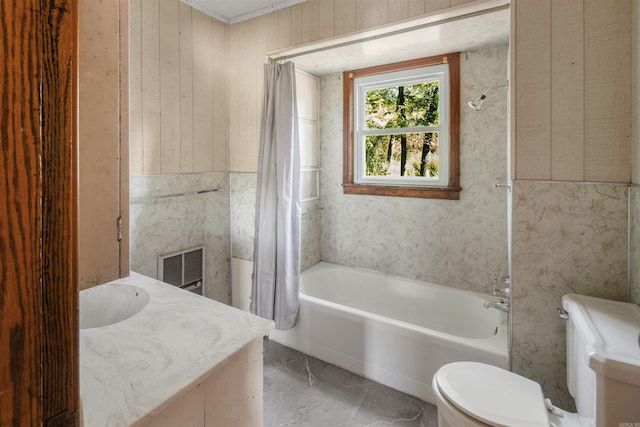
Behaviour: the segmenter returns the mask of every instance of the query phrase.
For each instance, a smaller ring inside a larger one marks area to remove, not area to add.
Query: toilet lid
[[[455,362],[443,366],[436,374],[436,382],[441,393],[456,407],[470,416],[493,426],[505,427],[518,426],[538,426],[549,427],[550,423],[541,388],[537,383],[508,371],[491,365],[473,362]]]

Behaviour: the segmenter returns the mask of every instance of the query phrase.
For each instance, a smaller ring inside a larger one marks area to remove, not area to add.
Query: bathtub
[[[302,273],[300,288],[300,306],[297,324],[293,329],[285,331],[272,331],[270,339],[433,404],[436,399],[431,389],[432,376],[443,364],[456,361],[478,361],[508,369],[507,314],[497,310],[483,308],[484,300],[498,300],[491,296],[375,272],[321,262]]]

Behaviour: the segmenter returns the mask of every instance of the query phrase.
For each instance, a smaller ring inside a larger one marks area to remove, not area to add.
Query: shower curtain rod
[[[268,62],[284,61],[311,54],[358,44],[376,40],[413,31],[470,18],[504,10],[510,7],[509,3],[505,4],[477,11],[470,12],[418,25],[391,31],[384,33],[361,38],[353,39],[317,47],[313,49],[313,45],[309,45],[310,49],[287,54],[285,50],[281,56],[276,52],[268,55]]]

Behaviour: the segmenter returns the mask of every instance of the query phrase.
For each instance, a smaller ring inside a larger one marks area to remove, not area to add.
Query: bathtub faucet
[[[484,307],[487,308],[494,308],[503,312],[508,313],[509,311],[509,303],[503,300],[499,300],[498,302],[485,301],[484,303]]]

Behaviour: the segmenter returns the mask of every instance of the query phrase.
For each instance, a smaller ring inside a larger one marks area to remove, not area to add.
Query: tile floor
[[[271,341],[265,339],[264,368],[264,427],[300,426],[317,427],[412,426],[427,427],[437,427],[437,414],[435,406],[344,370]]]

